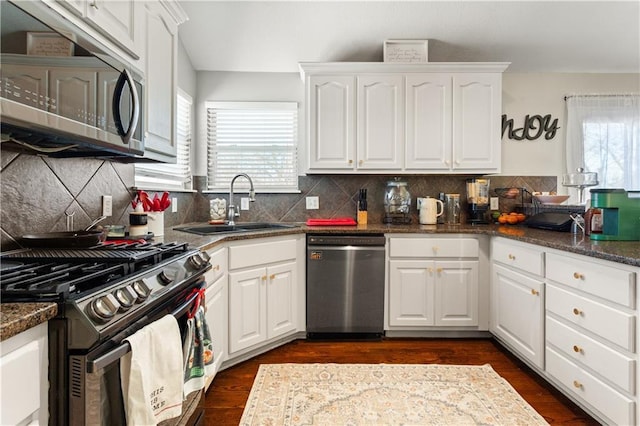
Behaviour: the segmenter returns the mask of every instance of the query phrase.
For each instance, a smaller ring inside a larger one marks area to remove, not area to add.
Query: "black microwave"
[[[11,149],[55,157],[95,157],[132,160],[140,159],[144,153],[143,126],[144,113],[143,76],[99,46],[92,38],[42,2],[13,2],[1,0],[0,6],[1,26],[0,111],[3,149]]]

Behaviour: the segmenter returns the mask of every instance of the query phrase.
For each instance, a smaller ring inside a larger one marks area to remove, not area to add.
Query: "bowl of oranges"
[[[500,213],[496,220],[500,224],[507,224],[514,225],[524,221],[526,219],[526,215],[522,213],[517,212],[505,213]]]

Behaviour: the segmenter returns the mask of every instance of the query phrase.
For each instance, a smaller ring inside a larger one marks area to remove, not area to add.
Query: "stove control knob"
[[[134,304],[136,300],[136,296],[133,294],[131,289],[127,287],[122,287],[115,290],[113,294],[117,301],[119,302],[121,311],[125,311],[129,309]]]
[[[202,251],[199,253],[202,258],[204,261],[205,262],[209,262],[211,258],[209,254],[205,251]]]
[[[174,277],[173,276],[169,276],[166,271],[162,270],[157,276],[157,277],[159,281],[162,285],[166,285],[170,284],[174,281]]]
[[[201,254],[196,253],[188,258],[188,263],[193,267],[197,269],[201,268],[205,262],[205,261],[201,255]]]
[[[141,302],[147,299],[151,291],[148,286],[147,286],[143,280],[136,280],[131,286],[135,295],[136,295],[137,300],[135,301],[140,302]]]
[[[116,314],[119,308],[119,304],[112,294],[108,294],[104,296],[101,296],[91,301],[87,307],[87,312],[91,318],[101,323],[106,323]]]

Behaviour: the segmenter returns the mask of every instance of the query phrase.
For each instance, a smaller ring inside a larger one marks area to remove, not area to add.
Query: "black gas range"
[[[14,251],[0,254],[0,296],[3,302],[28,302],[51,301],[58,303],[58,315],[49,322],[50,402],[50,424],[119,424],[123,419],[122,397],[119,393],[119,359],[130,350],[124,339],[145,326],[168,314],[174,315],[182,328],[186,322],[186,312],[201,300],[204,284],[204,274],[211,266],[207,254],[184,243],[146,242],[131,241],[112,244],[108,242],[92,247],[79,249],[37,248]],[[105,396],[112,402],[108,407],[104,407]]]

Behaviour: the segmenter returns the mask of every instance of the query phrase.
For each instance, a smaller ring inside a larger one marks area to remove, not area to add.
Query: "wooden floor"
[[[218,373],[208,391],[204,402],[206,426],[238,425],[259,364],[280,363],[395,363],[409,364],[416,363],[472,365],[490,364],[495,371],[509,382],[521,396],[551,424],[560,425],[598,425],[595,420],[549,385],[492,339],[399,339],[395,338],[378,341],[318,341],[298,340],[225,370]]]

